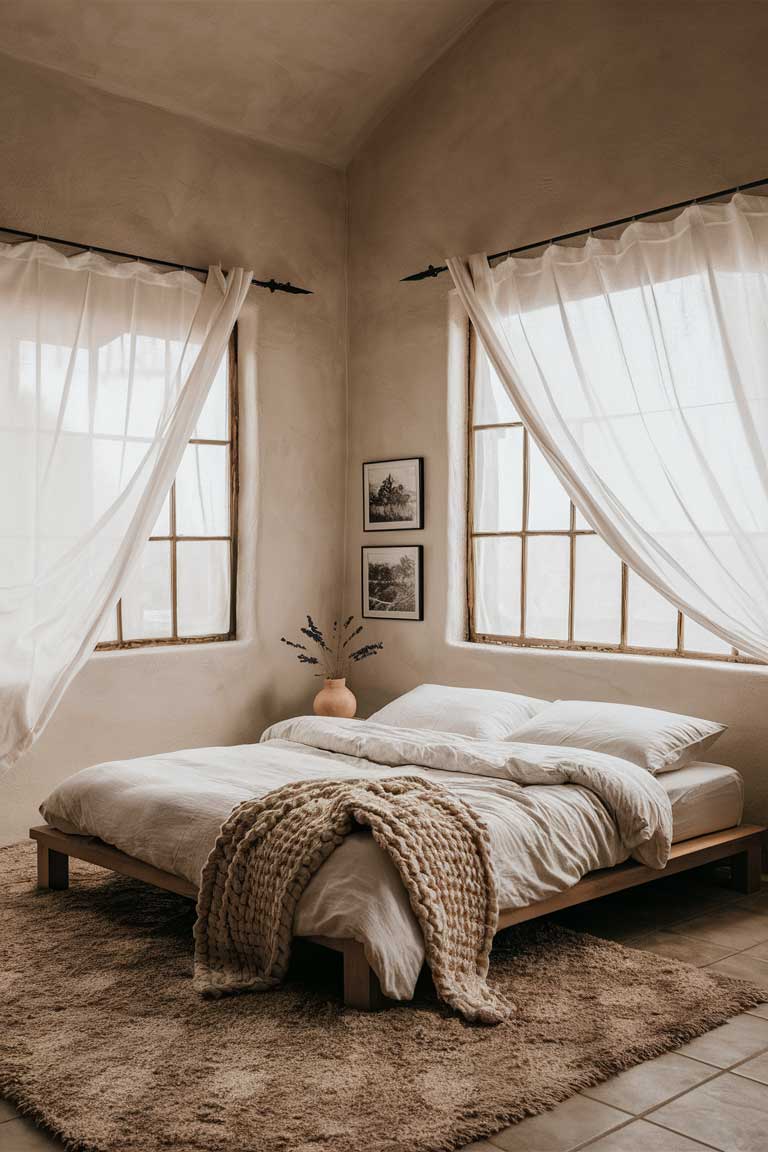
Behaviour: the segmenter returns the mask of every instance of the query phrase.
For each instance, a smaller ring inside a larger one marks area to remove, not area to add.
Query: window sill
[[[111,659],[121,656],[127,656],[133,658],[141,654],[165,657],[171,654],[177,654],[181,652],[200,651],[207,652],[238,651],[247,646],[248,640],[241,637],[228,640],[196,641],[190,643],[183,641],[171,643],[155,644],[141,644],[134,647],[118,647],[106,649],[95,649],[91,654],[91,659]]]
[[[671,667],[678,671],[682,668],[714,671],[723,670],[736,670],[743,674],[749,673],[765,678],[768,674],[768,665],[714,659],[706,657],[663,655],[648,653],[630,653],[596,650],[539,647],[452,639],[447,639],[448,647],[463,654],[475,653],[486,657],[492,654],[505,658],[511,656],[521,659],[551,662],[555,658],[562,660],[590,664],[607,663],[627,668],[637,666],[651,666],[655,668]]]

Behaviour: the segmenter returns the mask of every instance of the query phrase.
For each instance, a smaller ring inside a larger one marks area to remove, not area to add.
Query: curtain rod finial
[[[422,280],[428,278],[434,278],[447,271],[447,266],[436,266],[429,264],[428,268],[419,273],[414,274],[402,278],[401,282]]]

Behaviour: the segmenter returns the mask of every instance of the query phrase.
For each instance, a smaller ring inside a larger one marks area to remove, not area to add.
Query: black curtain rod
[[[693,204],[733,194],[762,185],[768,184],[768,179],[753,181],[712,193],[633,215],[556,236],[550,238],[492,254],[488,258],[489,262],[502,259],[540,247],[587,235],[595,231],[631,223],[636,220],[688,207]],[[448,270],[446,266],[434,266],[430,264],[426,270],[401,278],[401,282],[414,281],[435,277]]]
[[[26,230],[20,230],[12,228],[0,227],[0,233],[23,237],[67,247],[71,247],[106,255],[122,257],[142,262],[185,271],[207,274],[208,269],[181,264],[169,261],[140,256],[134,254],[92,245],[69,241]],[[253,278],[252,285],[268,289],[271,293],[284,292],[294,294],[313,294],[312,291],[294,285],[289,282],[279,282],[273,279],[266,281]]]

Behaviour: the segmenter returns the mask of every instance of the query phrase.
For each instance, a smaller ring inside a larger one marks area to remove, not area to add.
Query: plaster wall
[[[101,0],[26,0],[21,4],[0,2],[0,40],[8,54],[72,75],[107,91],[126,96],[343,167],[370,126],[488,4],[489,0],[274,0],[174,0],[170,2],[105,2]]]
[[[461,324],[449,307],[449,282],[442,278],[404,285],[399,279],[451,254],[497,251],[768,175],[764,128],[761,120],[763,56],[768,30],[768,6],[762,3],[723,4],[717,0],[647,0],[642,4],[589,0],[519,0],[495,6],[431,69],[380,125],[350,167],[350,324],[351,434],[347,587],[349,611],[359,606],[360,545],[423,542],[425,549],[425,621],[370,625],[386,650],[360,668],[355,684],[363,714],[422,681],[495,687],[542,696],[628,701],[722,719],[731,726],[714,751],[746,775],[748,816],[768,821],[768,670],[712,663],[484,647],[462,643],[464,598],[460,548],[451,525],[451,499],[461,488]],[[363,460],[418,455],[426,457],[426,530],[422,533],[363,534],[360,469]]]
[[[230,643],[95,654],[72,684],[45,733],[0,784],[0,843],[20,838],[36,817],[37,804],[59,780],[90,763],[182,747],[237,743],[257,738],[265,725],[282,716],[308,710],[313,684],[279,644],[279,636],[299,623],[304,612],[332,613],[341,577],[345,406],[344,329],[345,194],[343,175],[330,168],[80,84],[46,70],[0,56],[0,164],[0,224],[201,266],[214,262],[252,266],[258,276],[289,280],[314,289],[313,296],[297,297],[252,289],[240,325],[240,576],[238,586],[239,640]]]

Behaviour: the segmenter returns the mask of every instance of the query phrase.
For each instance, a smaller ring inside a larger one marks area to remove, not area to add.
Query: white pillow
[[[623,758],[655,774],[675,769],[696,758],[718,738],[727,726],[715,722],[655,709],[617,703],[557,700],[510,735],[508,739],[518,742],[577,747],[605,753]]]
[[[430,684],[424,684],[396,699],[369,717],[370,720],[399,727],[424,729],[461,734],[488,740],[503,740],[509,738],[516,728],[547,706],[550,702],[508,692]]]

